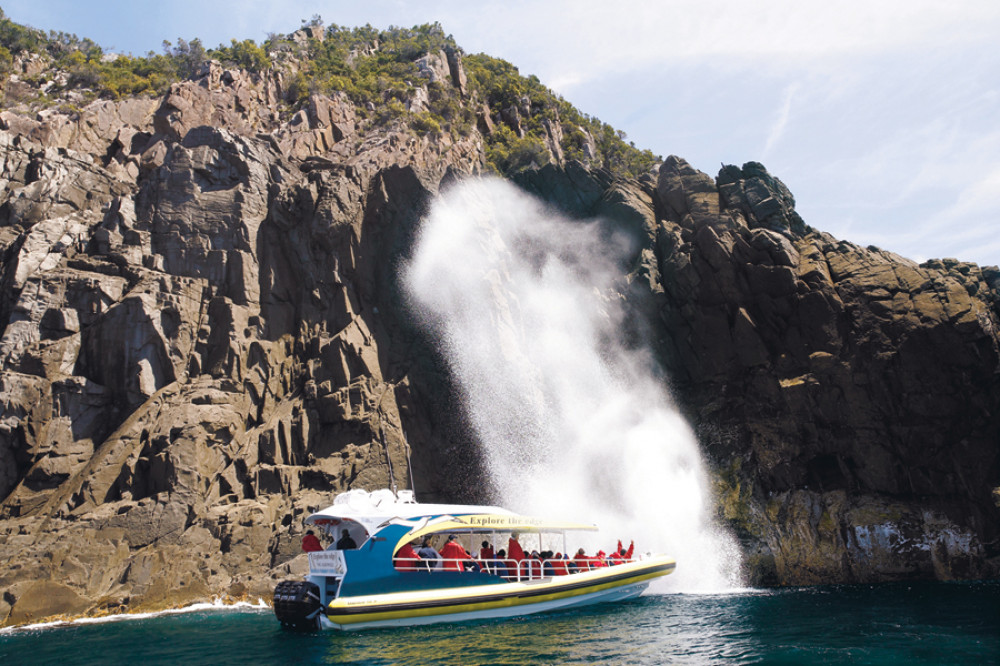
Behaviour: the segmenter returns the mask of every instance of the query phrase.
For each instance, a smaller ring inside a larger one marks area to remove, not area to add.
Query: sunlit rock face
[[[208,66],[201,78],[175,85],[159,104],[102,103],[74,117],[13,123],[1,135],[4,184],[0,233],[4,245],[0,393],[0,549],[3,553],[1,619],[18,624],[57,614],[164,607],[217,595],[267,597],[274,579],[302,569],[299,544],[304,516],[346,488],[411,487],[428,497],[458,495],[468,449],[457,408],[448,405],[448,378],[430,346],[413,332],[396,285],[396,273],[421,215],[443,180],[479,173],[483,160],[477,138],[432,141],[392,128],[354,137],[353,107],[343,97],[315,97],[301,115],[276,123],[278,81]]]
[[[880,249],[859,247],[803,226],[786,188],[757,164],[722,168],[717,195],[680,160],[667,160],[658,182],[663,222],[659,238],[663,357],[705,448],[717,463],[723,514],[735,521],[759,551],[761,565],[773,559],[774,569],[766,579],[789,583],[893,579],[920,576],[945,578],[996,575],[997,506],[989,495],[998,482],[998,402],[997,269],[945,259],[919,265]]]
[[[304,570],[299,547],[303,516],[346,488],[414,487],[422,500],[487,500],[481,453],[445,360],[410,308],[398,280],[423,216],[442,188],[485,171],[482,136],[420,136],[402,127],[362,128],[361,115],[344,96],[316,97],[290,119],[278,114],[284,83],[277,79],[207,66],[198,78],[177,84],[161,99],[95,103],[74,114],[28,118],[0,113],[0,285],[0,588],[0,623],[24,623],[55,615],[158,608],[211,597],[267,596],[274,580]],[[716,180],[674,157],[640,180],[621,180],[577,162],[564,163],[554,151],[551,165],[519,173],[514,183],[571,218],[599,219],[608,232],[630,239],[610,293],[629,310],[621,333],[629,346],[649,348],[656,374],[694,429],[713,478],[719,519],[738,532],[752,581],[796,583],[997,575],[998,399],[997,270],[948,260],[916,264],[884,251],[841,242],[805,226],[786,187],[757,164],[724,168]],[[440,85],[465,86],[459,54],[447,53],[426,64]],[[503,121],[500,109],[482,108],[482,128]]]

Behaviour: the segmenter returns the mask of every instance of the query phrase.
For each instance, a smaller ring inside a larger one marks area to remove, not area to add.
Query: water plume
[[[464,406],[475,429],[498,502],[518,512],[596,523],[604,530],[582,546],[609,551],[618,539],[635,539],[638,551],[669,552],[678,562],[677,572],[666,579],[671,590],[718,590],[733,586],[740,561],[732,538],[711,524],[707,479],[694,436],[671,402],[648,349],[627,341],[626,324],[638,315],[625,309],[621,295],[627,258],[634,249],[628,236],[608,231],[608,224],[567,220],[504,181],[480,178],[457,185],[435,200],[421,227],[413,255],[403,275],[411,306],[437,339],[463,394]]]

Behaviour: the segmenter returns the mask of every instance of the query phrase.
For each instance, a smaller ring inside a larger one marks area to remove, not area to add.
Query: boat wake
[[[713,524],[707,478],[694,435],[671,401],[651,353],[624,333],[635,316],[623,303],[625,265],[632,250],[628,237],[610,232],[598,222],[567,221],[503,180],[479,179],[459,184],[437,199],[423,223],[413,257],[403,272],[412,307],[437,338],[463,394],[465,406],[478,435],[497,501],[517,511],[599,523],[606,531],[587,547],[609,551],[619,539],[635,539],[637,552],[658,551],[675,556],[677,572],[661,585],[673,590],[722,590],[738,584],[739,552],[733,537]]]

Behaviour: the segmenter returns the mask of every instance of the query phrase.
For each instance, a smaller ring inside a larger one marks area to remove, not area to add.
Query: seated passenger
[[[553,553],[550,551],[543,551],[540,555],[542,566],[541,572],[543,576],[550,577],[555,575],[555,571],[552,559]]]
[[[442,548],[440,552],[441,557],[445,559],[444,566],[445,570],[464,571],[464,564],[466,561],[471,562],[472,558],[458,542],[455,535],[449,535],[446,543]]]
[[[537,552],[532,551],[532,555],[524,559],[519,562],[519,574],[521,579],[535,579],[541,577],[542,573],[542,561]]]
[[[495,558],[495,554],[493,550],[488,541],[482,541],[480,550],[478,554],[479,560],[491,560]]]
[[[584,548],[579,548],[571,563],[572,568],[576,572],[588,571],[591,567],[591,559],[585,553]]]
[[[500,549],[497,553],[497,560],[496,558],[493,574],[506,578],[510,577],[510,571],[508,565],[507,554],[504,549]]]
[[[336,543],[336,549],[341,550],[357,549],[357,545],[347,529],[343,529],[341,538]]]
[[[394,567],[401,571],[416,571],[418,562],[420,558],[410,542],[401,547],[397,552],[396,556],[393,560]]]
[[[308,530],[302,541],[302,550],[305,552],[314,552],[323,550],[321,543],[312,530]]]
[[[421,547],[417,552],[418,556],[423,560],[422,566],[428,570],[436,570],[441,568],[441,556],[431,545],[431,537],[425,537],[422,542]]]
[[[561,576],[570,574],[566,558],[560,553],[555,553],[554,558],[550,561],[552,566],[553,574],[551,575]]]
[[[496,565],[494,561],[495,557],[495,553],[487,540],[481,543],[481,548],[478,554],[478,558],[487,572],[492,573]]]

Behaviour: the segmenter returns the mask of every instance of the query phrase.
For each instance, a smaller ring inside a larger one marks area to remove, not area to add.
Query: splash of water
[[[129,612],[107,615],[99,617],[84,617],[68,620],[61,619],[38,623],[0,628],[0,635],[29,632],[44,629],[74,625],[101,624],[124,621],[132,621],[172,615],[177,615],[203,611],[239,612],[250,610],[264,610],[272,607],[259,596],[256,602],[239,601],[231,602],[215,597],[211,602],[197,602],[186,606],[158,611],[142,612]]]
[[[687,591],[724,589],[734,584],[740,561],[732,538],[711,525],[706,476],[694,436],[670,401],[648,352],[622,341],[626,313],[614,287],[622,287],[622,264],[629,251],[628,239],[602,232],[598,224],[565,220],[506,182],[479,178],[454,187],[435,201],[421,228],[413,258],[404,270],[404,281],[414,310],[434,332],[457,380],[482,447],[494,491],[502,504],[519,512],[596,523],[606,530],[586,546],[610,550],[618,538],[636,540],[638,552],[667,552],[678,560],[677,573],[667,578],[670,589]]]

